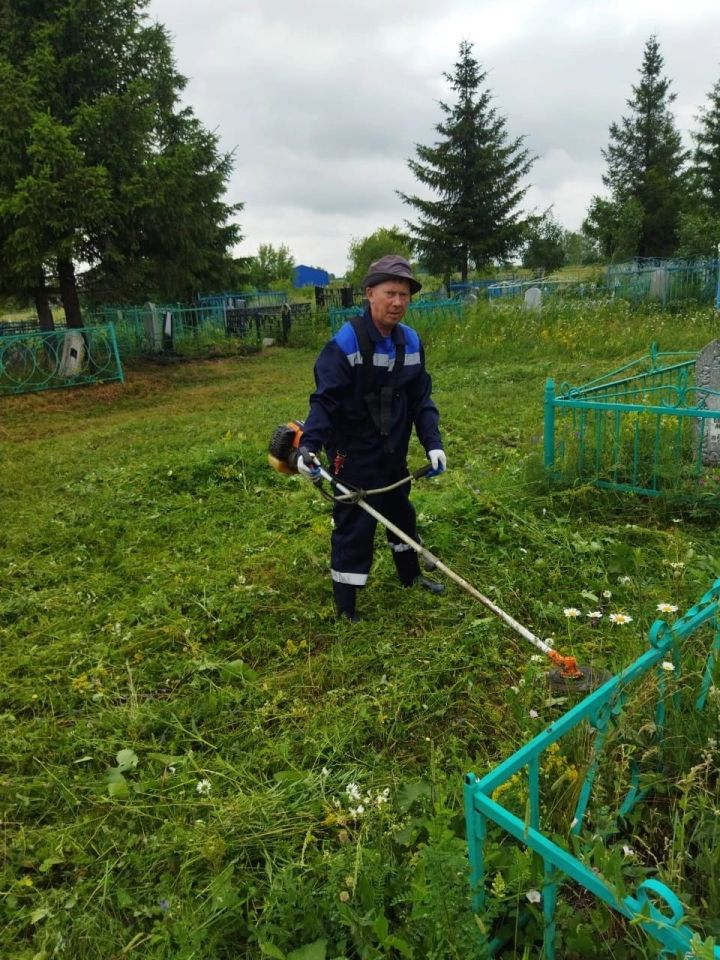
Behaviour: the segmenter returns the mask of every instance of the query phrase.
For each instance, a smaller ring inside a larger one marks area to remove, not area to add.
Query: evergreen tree
[[[418,251],[425,262],[441,268],[446,275],[457,269],[463,281],[467,280],[469,263],[478,267],[496,260],[504,260],[521,245],[526,224],[517,209],[528,188],[520,185],[535,160],[523,146],[524,137],[508,140],[506,121],[491,105],[492,94],[483,85],[487,75],[472,56],[472,44],[462,41],[453,74],[443,74],[457,96],[456,104],[439,103],[446,118],[435,127],[441,138],[432,146],[416,145],[417,159],[409,160],[408,165],[417,179],[431,189],[438,199],[428,199],[399,193],[400,197],[419,212],[418,224],[409,224]]]
[[[701,110],[699,118],[700,124],[699,130],[694,134],[695,148],[693,158],[693,170],[703,205],[709,214],[720,219],[720,79],[708,96],[709,105]]]
[[[656,36],[651,36],[645,46],[639,84],[632,87],[633,97],[627,101],[631,114],[610,125],[610,145],[602,152],[608,166],[602,182],[610,189],[610,201],[593,199],[586,223],[588,235],[603,236],[601,242],[606,252],[622,249],[625,255],[645,257],[664,257],[673,254],[677,248],[679,218],[686,199],[686,192],[682,172],[689,154],[683,148],[670,108],[676,97],[670,90],[671,81],[662,75],[664,63]],[[640,217],[633,251],[625,249],[628,238],[628,226],[639,208]]]
[[[693,135],[695,146],[690,178],[691,190],[690,209],[680,218],[680,254],[689,257],[715,257],[720,243],[720,80],[709,94],[707,107],[701,108],[699,116],[699,128]]]
[[[90,281],[113,295],[185,297],[219,278],[229,261],[228,248],[239,239],[238,228],[229,221],[237,208],[222,202],[231,166],[231,157],[219,154],[216,136],[205,131],[189,109],[179,109],[179,96],[185,82],[175,69],[169,38],[163,26],[147,23],[143,12],[148,0],[0,0],[0,133],[0,159],[7,156],[13,161],[0,171],[0,258],[4,262],[0,283],[22,296],[50,272],[58,281],[69,326],[82,325],[74,264],[91,264]],[[9,93],[5,79],[13,81]]]

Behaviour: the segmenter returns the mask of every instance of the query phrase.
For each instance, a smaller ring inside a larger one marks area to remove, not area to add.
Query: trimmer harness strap
[[[392,332],[392,340],[395,347],[395,358],[393,368],[388,373],[380,389],[375,386],[374,367],[374,359],[375,353],[374,344],[366,328],[365,318],[357,315],[350,320],[358,341],[359,351],[362,358],[362,394],[372,419],[383,440],[386,452],[393,453],[389,438],[392,421],[392,403],[396,384],[405,361],[405,336],[401,325],[397,323]]]

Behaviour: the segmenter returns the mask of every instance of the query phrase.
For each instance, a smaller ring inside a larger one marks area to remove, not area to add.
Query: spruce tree
[[[426,266],[447,274],[457,269],[463,281],[467,280],[469,264],[478,266],[505,259],[522,244],[526,223],[517,208],[528,188],[520,185],[535,160],[523,146],[524,138],[509,139],[505,120],[491,104],[492,93],[483,86],[487,75],[472,55],[472,44],[464,40],[459,46],[459,58],[452,73],[443,74],[457,98],[455,104],[439,103],[445,117],[436,127],[439,139],[433,146],[416,145],[417,158],[407,162],[418,181],[430,188],[437,200],[399,192],[399,196],[419,212],[418,224],[408,223],[418,250]]]
[[[602,180],[612,194],[610,200],[598,202],[599,198],[593,198],[585,229],[591,235],[608,238],[604,244],[606,253],[612,248],[623,249],[623,254],[644,257],[666,257],[672,255],[677,248],[679,219],[686,197],[683,169],[689,154],[684,150],[670,107],[677,95],[670,92],[671,81],[663,75],[664,62],[656,36],[651,36],[645,46],[639,84],[632,87],[632,96],[627,102],[631,114],[610,125],[610,142],[603,155],[607,163],[607,171]],[[633,250],[627,249],[616,235],[627,231],[628,210],[641,211]]]
[[[688,257],[716,257],[720,241],[720,81],[718,81],[708,96],[708,104],[701,109],[698,117],[699,127],[692,136],[695,144],[689,178],[690,188],[690,197],[688,209],[681,217],[679,232],[681,255]]]

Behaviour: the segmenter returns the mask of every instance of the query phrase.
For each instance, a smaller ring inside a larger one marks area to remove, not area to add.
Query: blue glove
[[[447,462],[446,455],[442,449],[436,449],[426,452],[431,465],[431,469],[426,475],[427,478],[431,478],[437,476],[446,470]]]

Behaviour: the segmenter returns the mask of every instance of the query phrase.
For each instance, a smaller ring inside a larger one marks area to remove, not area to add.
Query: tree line
[[[409,241],[431,273],[458,274],[465,280],[471,267],[481,269],[520,253],[526,266],[554,269],[567,261],[586,262],[643,257],[714,257],[720,237],[720,81],[716,83],[699,115],[693,151],[685,151],[670,108],[676,97],[663,70],[664,64],[657,38],[651,35],[645,46],[638,85],[633,85],[627,115],[610,126],[608,147],[602,153],[608,167],[603,178],[609,197],[593,197],[580,232],[565,231],[550,211],[524,214],[520,206],[528,188],[522,184],[536,158],[530,155],[522,137],[510,139],[506,121],[491,105],[491,95],[485,85],[486,76],[472,54],[472,43],[462,42],[453,72],[445,75],[457,98],[453,104],[440,103],[444,117],[436,127],[439,137],[433,146],[419,145],[409,165],[416,178],[431,191],[431,198],[399,194],[419,215],[417,222],[408,222]]]
[[[190,300],[203,291],[289,282],[295,262],[287,246],[261,245],[256,257],[236,259],[231,252],[242,236],[236,219],[243,205],[226,198],[234,158],[180,99],[187,81],[177,70],[167,29],[146,16],[147,0],[0,0],[0,296],[34,301],[42,328],[53,328],[52,302],[60,296],[69,326],[82,325],[80,293],[88,303]],[[367,264],[391,248],[416,260],[424,271],[449,278],[521,257],[528,266],[552,268],[569,259],[584,261],[642,256],[713,255],[720,231],[720,80],[699,115],[693,151],[684,150],[671,110],[674,98],[655,36],[646,43],[638,84],[632,87],[628,115],[611,125],[604,180],[609,197],[593,197],[581,233],[568,233],[549,211],[523,211],[528,176],[536,159],[522,137],[510,137],[506,118],[498,112],[471,43],[462,41],[454,68],[444,75],[454,99],[439,104],[442,115],[433,145],[418,145],[409,166],[423,192],[398,194],[417,216],[402,228],[386,228],[350,244],[351,282],[359,284]]]

